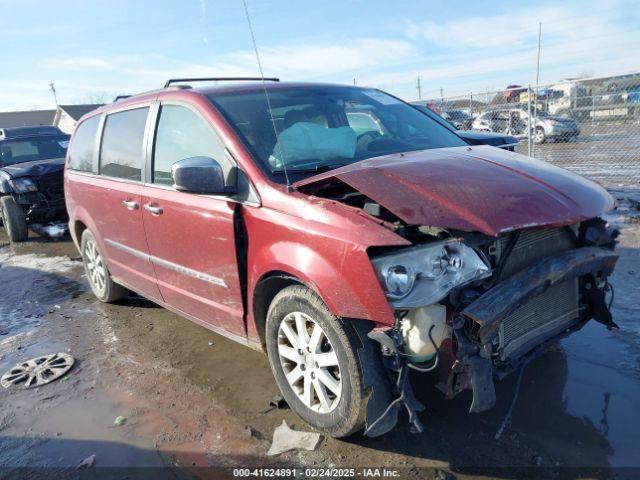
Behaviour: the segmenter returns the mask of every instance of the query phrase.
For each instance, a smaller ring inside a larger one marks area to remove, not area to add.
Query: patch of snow
[[[67,257],[61,256],[56,256],[52,257],[40,254],[36,254],[30,253],[26,254],[16,255],[5,249],[0,250],[0,266],[12,266],[17,267],[30,268],[47,272],[54,272],[61,273],[68,272],[74,268],[76,268],[81,265]]]

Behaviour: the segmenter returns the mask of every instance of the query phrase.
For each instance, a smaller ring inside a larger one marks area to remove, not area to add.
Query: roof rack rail
[[[123,99],[129,98],[133,95],[119,95],[114,98],[113,102],[116,102]]]
[[[231,81],[265,81],[280,82],[279,78],[271,77],[205,77],[198,78],[182,78],[170,79],[165,83],[164,88],[167,88],[171,85],[175,83],[186,82],[190,82]]]

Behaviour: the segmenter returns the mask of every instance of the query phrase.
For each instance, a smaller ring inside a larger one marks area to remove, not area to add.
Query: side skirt
[[[160,300],[154,298],[150,298],[141,294],[127,284],[116,277],[113,277],[113,280],[118,283],[139,295],[150,300],[168,310],[203,327],[229,339],[262,353],[265,353],[260,343],[251,341],[246,338],[227,331],[221,328],[204,321],[182,311]]]

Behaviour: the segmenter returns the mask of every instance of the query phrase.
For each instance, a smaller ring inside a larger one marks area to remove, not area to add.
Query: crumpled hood
[[[59,158],[55,159],[48,159],[22,163],[6,166],[0,166],[0,170],[4,171],[12,178],[27,177],[25,176],[33,177],[61,171],[64,169],[65,158]]]
[[[476,146],[428,150],[373,158],[342,167],[295,183],[294,187],[306,192],[320,192],[323,186],[338,180],[350,186],[380,204],[408,224],[481,232],[495,237],[502,232],[526,227],[567,225],[598,216],[614,207],[615,203],[612,197],[599,185],[548,163],[521,155],[487,146]]]

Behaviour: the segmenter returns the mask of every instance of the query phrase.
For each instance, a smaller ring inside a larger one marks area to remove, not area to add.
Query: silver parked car
[[[498,109],[485,111],[475,118],[472,125],[472,130],[487,131],[507,134],[519,137],[524,137],[528,135],[527,129],[530,124],[528,111],[521,108],[513,108],[511,109]],[[564,116],[554,116],[542,111],[538,111],[537,116],[531,132],[535,143],[543,143],[547,140],[569,141],[580,135],[580,125],[574,119]]]

